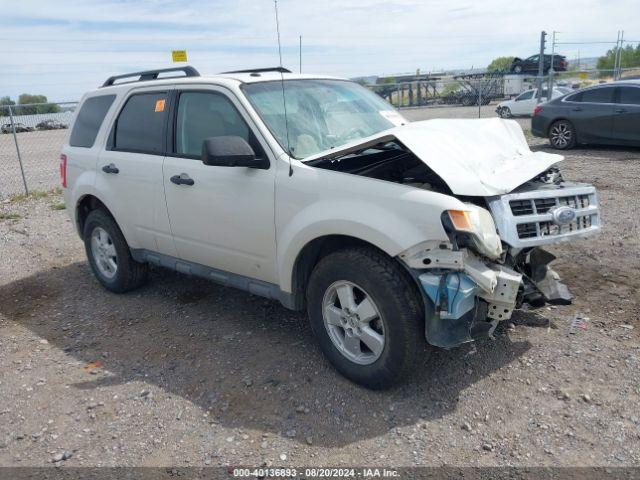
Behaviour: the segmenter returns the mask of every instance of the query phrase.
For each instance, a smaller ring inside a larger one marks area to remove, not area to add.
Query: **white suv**
[[[307,310],[314,333],[326,357],[344,376],[371,388],[386,388],[410,371],[425,342],[448,349],[488,333],[523,304],[570,303],[570,293],[547,264],[554,258],[538,246],[571,240],[600,230],[597,196],[593,186],[564,182],[555,164],[563,157],[541,152],[531,153],[517,122],[500,120],[436,120],[408,123],[388,103],[354,82],[319,76],[295,75],[282,68],[234,72],[204,77],[191,67],[112,76],[103,86],[83,97],[61,155],[61,173],[67,208],[84,241],[90,266],[101,285],[114,292],[126,292],[144,283],[149,263],[205,278],[279,301],[288,309]]]

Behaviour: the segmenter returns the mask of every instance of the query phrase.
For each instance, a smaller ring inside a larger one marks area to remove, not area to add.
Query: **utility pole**
[[[556,35],[557,31],[552,31],[552,42],[551,61],[550,68],[548,74],[549,75],[548,80],[547,97],[547,101],[550,101],[552,98],[553,84],[555,71],[554,68],[554,59]]]
[[[300,35],[299,38],[299,73],[302,73],[302,35]]]
[[[544,55],[546,40],[546,32],[542,30],[540,40],[540,44],[539,63],[538,67],[537,90],[537,103],[541,103],[542,99],[543,73],[544,75]]]
[[[613,73],[613,79],[616,80],[617,73],[618,59],[620,51],[620,30],[618,30],[617,35],[616,45],[614,58]]]
[[[621,76],[621,71],[622,67],[621,66],[622,54],[624,39],[624,32],[622,29],[620,32],[620,44],[618,48],[618,55],[617,70],[616,74],[618,75],[614,76],[614,80],[620,80]]]

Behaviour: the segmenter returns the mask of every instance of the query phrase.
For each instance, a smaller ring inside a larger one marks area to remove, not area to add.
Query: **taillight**
[[[534,116],[538,115],[540,112],[542,107],[540,106],[542,105],[537,105],[534,110],[533,115]]]
[[[62,187],[65,188],[67,187],[67,157],[65,154],[61,154],[60,157],[60,176]]]

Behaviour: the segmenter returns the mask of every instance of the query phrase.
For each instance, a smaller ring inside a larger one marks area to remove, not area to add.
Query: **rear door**
[[[598,143],[606,143],[611,142],[613,128],[614,100],[615,86],[602,86],[581,91],[567,97],[563,101],[563,105],[566,110],[566,115],[573,124],[576,129],[579,141]]]
[[[622,143],[631,145],[640,144],[640,85],[638,86],[618,86],[616,94],[616,105],[614,106],[613,129],[613,138]]]
[[[238,100],[224,88],[212,86],[176,91],[170,151],[164,162],[164,185],[171,228],[179,258],[220,270],[277,284],[274,211],[275,165],[265,141],[255,134],[253,123]],[[266,170],[241,167],[226,167],[205,165],[200,158],[204,139],[217,136],[240,136],[250,144],[257,155],[271,159],[271,167]],[[175,184],[174,177],[189,178],[191,184]]]
[[[164,198],[162,169],[166,148],[166,131],[169,107],[169,88],[145,88],[132,90],[123,100],[118,113],[111,127],[106,149],[99,155],[97,172],[96,187],[109,202],[109,207],[123,230],[131,247],[145,249],[170,255],[175,255],[175,248],[171,235]]]

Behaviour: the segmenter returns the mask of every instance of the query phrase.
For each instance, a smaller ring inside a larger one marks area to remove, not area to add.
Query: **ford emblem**
[[[562,206],[555,208],[552,212],[553,222],[557,225],[565,225],[571,223],[576,217],[576,212],[573,208],[566,206]]]

